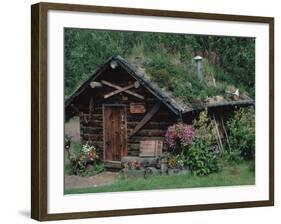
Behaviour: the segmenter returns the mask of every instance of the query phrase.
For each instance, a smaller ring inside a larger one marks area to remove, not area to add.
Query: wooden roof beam
[[[111,97],[117,94],[125,91],[129,89],[134,87],[134,84],[133,84],[123,87],[120,89],[115,90],[105,95],[104,94],[104,99]]]
[[[121,90],[129,94],[141,99],[144,99],[144,96],[141,95],[127,89],[128,90],[122,90],[124,88],[124,87],[119,86],[107,81],[103,80],[101,80],[101,83],[108,86],[112,87],[118,90]]]

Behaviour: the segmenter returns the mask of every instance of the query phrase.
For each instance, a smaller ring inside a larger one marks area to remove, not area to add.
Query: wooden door
[[[104,131],[104,160],[116,161],[120,161],[122,157],[127,155],[127,132],[126,111],[126,107],[121,105],[104,105],[103,108]]]

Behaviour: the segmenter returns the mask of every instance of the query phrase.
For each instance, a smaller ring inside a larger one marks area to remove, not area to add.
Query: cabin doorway
[[[104,104],[103,107],[104,141],[104,161],[120,161],[122,157],[127,155],[127,127],[126,110],[126,106],[121,104],[115,105],[116,104],[110,105]]]

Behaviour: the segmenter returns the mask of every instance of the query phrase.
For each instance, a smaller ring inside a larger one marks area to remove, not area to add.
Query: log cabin
[[[215,117],[221,118],[236,108],[254,105],[254,100],[248,97],[237,96],[230,100],[216,100],[220,97],[215,96],[210,100],[198,103],[184,103],[180,98],[175,96],[164,88],[160,88],[158,84],[156,84],[141,66],[130,63],[120,56],[112,56],[102,65],[69,97],[65,101],[65,134],[70,135],[83,143],[93,144],[98,150],[104,161],[119,161],[125,156],[129,156],[152,155],[146,149],[158,148],[161,152],[168,149],[163,142],[166,130],[171,125],[179,121],[191,124],[193,119],[197,116],[199,112],[207,108],[211,114]],[[70,121],[75,124],[69,125]]]

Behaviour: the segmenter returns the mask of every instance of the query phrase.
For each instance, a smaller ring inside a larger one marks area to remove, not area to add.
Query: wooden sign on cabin
[[[144,103],[130,103],[130,113],[144,113],[146,112],[146,108]]]
[[[140,152],[139,156],[142,157],[147,157],[160,156],[162,155],[163,141],[159,140],[144,140],[140,141]]]

